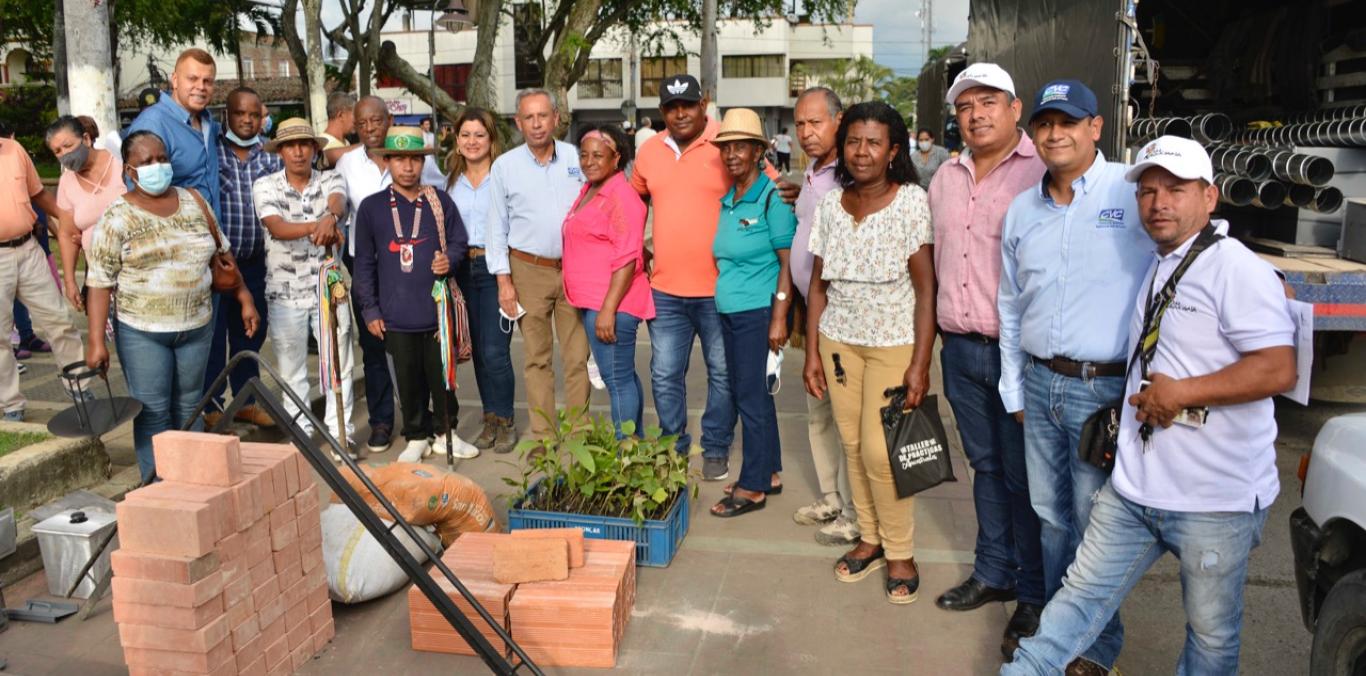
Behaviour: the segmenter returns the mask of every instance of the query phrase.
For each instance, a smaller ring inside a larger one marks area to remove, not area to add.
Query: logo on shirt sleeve
[[[1097,228],[1125,228],[1125,209],[1121,208],[1102,209],[1099,213]]]

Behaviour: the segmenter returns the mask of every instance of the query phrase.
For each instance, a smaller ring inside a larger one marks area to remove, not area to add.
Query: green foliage
[[[274,34],[278,23],[273,13],[262,5],[244,0],[117,0],[112,3],[119,44],[148,44],[163,48],[201,40],[220,52],[232,52],[236,37],[235,28],[239,17],[260,34]],[[55,3],[51,0],[0,0],[0,42],[12,41],[22,44],[44,59],[50,58],[55,15]]]
[[[679,454],[675,449],[676,436],[663,436],[657,427],[646,428],[644,437],[636,437],[633,422],[622,425],[627,438],[617,440],[612,422],[601,416],[589,416],[580,408],[557,413],[552,431],[540,440],[523,440],[516,449],[523,458],[518,478],[505,477],[504,482],[516,489],[512,499],[521,501],[521,508],[616,517],[629,517],[637,522],[664,517],[682,491],[689,490],[689,455]],[[691,488],[695,496],[697,488],[694,483]]]
[[[885,100],[889,98],[888,89],[896,79],[891,68],[884,66],[867,56],[860,56],[855,59],[836,59],[812,64],[804,67],[805,73],[810,76],[808,86],[820,85],[828,87],[834,91],[846,105],[873,100]]]
[[[885,101],[898,111],[905,118],[911,118],[915,113],[917,97],[918,79],[913,76],[902,76],[893,78],[885,84]]]
[[[42,442],[52,438],[51,435],[40,432],[20,432],[0,431],[0,456],[4,456],[11,452],[26,446]]]
[[[23,145],[35,162],[50,156],[44,145],[44,136],[47,126],[57,117],[55,90],[52,85],[21,85],[0,88],[0,120],[15,132],[16,140]]]

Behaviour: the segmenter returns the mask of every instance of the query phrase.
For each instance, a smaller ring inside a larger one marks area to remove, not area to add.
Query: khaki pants
[[[514,257],[510,259],[511,278],[520,302],[527,314],[519,321],[524,341],[524,376],[531,421],[531,434],[536,437],[547,434],[552,427],[546,416],[554,420],[556,405],[553,353],[554,340],[558,337],[564,369],[566,408],[586,408],[591,387],[587,373],[589,346],[577,309],[569,305],[564,293],[561,275],[559,269],[535,265]]]
[[[13,330],[13,300],[18,299],[29,309],[36,335],[51,343],[53,357],[59,368],[68,364],[84,360],[83,348],[78,330],[68,314],[67,307],[54,279],[42,250],[33,238],[17,248],[0,248],[0,336],[8,337]],[[14,353],[9,349],[0,349],[0,407],[5,412],[24,411],[26,401],[21,391]]]
[[[913,353],[913,345],[889,347],[864,347],[847,345],[821,335],[819,348],[835,419],[847,458],[849,479],[863,541],[873,545],[882,545],[889,560],[906,560],[913,556],[914,498],[898,499],[895,487],[880,419],[880,409],[888,403],[883,390],[901,385]],[[832,357],[838,353],[845,378],[844,385],[837,382]]]
[[[845,456],[836,424],[829,394],[823,400],[807,395],[806,400],[808,412],[808,436],[819,489],[824,499],[832,504],[831,495],[837,496],[842,509],[842,515],[851,520],[856,518]]]

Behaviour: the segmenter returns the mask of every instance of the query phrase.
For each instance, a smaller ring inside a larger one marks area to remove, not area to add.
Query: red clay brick
[[[225,613],[221,595],[200,606],[193,608],[182,608],[159,605],[131,603],[122,598],[113,598],[113,617],[116,623],[123,623],[149,625],[175,629],[192,630],[199,629]]]
[[[263,494],[263,481],[260,475],[245,474],[244,479],[228,489],[230,501],[234,512],[237,531],[246,530],[256,520],[262,517],[268,511]]]
[[[262,636],[267,642],[271,642],[275,639],[286,636],[286,626],[282,607],[279,616],[269,623],[262,622]]]
[[[191,584],[199,581],[211,574],[219,571],[220,565],[218,554],[214,551],[197,558],[177,556],[163,556],[141,553],[128,549],[117,549],[110,553],[110,563],[114,575],[128,578],[152,580],[182,584]]]
[[[272,550],[269,535],[259,539],[249,539],[247,546],[245,560],[247,565],[252,569],[267,562],[271,561]]]
[[[321,629],[328,622],[332,620],[331,605],[329,601],[323,604],[313,607],[309,616],[309,625],[311,631],[316,632]]]
[[[574,569],[584,565],[584,533],[582,528],[546,528],[544,529],[532,529],[512,531],[511,536],[518,538],[551,538],[562,537],[568,544],[569,550],[569,566]]]
[[[305,645],[306,642],[310,642],[312,634],[309,629],[308,623],[306,621],[287,631],[287,644],[291,651]]]
[[[250,594],[235,605],[226,607],[225,616],[228,620],[228,626],[233,627],[238,626],[249,617],[256,617],[256,608]]]
[[[176,502],[150,499],[135,499],[130,497],[116,505],[116,517],[119,524],[120,548],[140,553],[198,558],[213,551],[216,540],[217,523],[209,506],[205,504]]]
[[[271,534],[271,550],[277,553],[291,546],[297,549],[298,545],[298,533],[296,524],[297,522],[293,520],[289,520],[278,526],[272,525]]]
[[[260,635],[261,631],[258,618],[255,615],[247,619],[231,630],[231,634],[234,651],[240,652],[245,645],[250,641],[254,640]]]
[[[132,665],[128,665],[129,676],[205,676],[199,672],[191,672]],[[239,676],[239,671],[232,659],[213,671],[208,672],[208,676]]]
[[[236,436],[177,431],[157,433],[152,440],[158,476],[165,480],[224,487],[229,487],[241,481],[242,473],[239,441]]]
[[[283,598],[277,595],[268,600],[263,604],[257,606],[258,611],[259,621],[264,630],[271,630],[278,622],[282,633],[284,625],[283,619],[286,609]]]
[[[260,461],[244,458],[243,463],[244,476],[249,480],[253,478],[257,481],[257,491],[256,496],[260,499],[261,514],[267,514],[279,503],[274,488],[274,475],[269,465]]]
[[[272,532],[276,529],[296,520],[297,518],[297,512],[295,508],[295,500],[291,498],[280,503],[270,514],[270,523]]]
[[[515,584],[566,579],[568,575],[568,546],[563,538],[546,539],[524,538],[511,538],[495,543],[493,551],[494,579],[503,584]]]
[[[293,669],[296,671],[300,670],[312,657],[312,645],[311,636],[305,638],[304,642],[298,647],[291,652],[291,661]]]
[[[146,498],[176,502],[202,503],[208,505],[213,512],[217,529],[217,539],[221,539],[237,532],[237,526],[232,509],[230,489],[209,485],[200,485],[169,480],[165,480],[137,489],[129,494],[128,498],[141,499]]]
[[[301,599],[286,610],[286,627],[291,630],[301,624],[307,624],[309,619],[309,609],[306,604],[304,599]]]
[[[298,540],[302,550],[308,550],[317,549],[321,546],[322,540],[322,534],[320,522],[317,524],[306,524],[300,520],[298,527]]]
[[[294,498],[296,506],[296,510],[301,514],[309,508],[316,508],[320,507],[320,497],[317,489],[315,487],[308,489],[302,489]]]
[[[316,488],[315,471],[303,454],[295,449],[294,457],[298,466],[300,486],[300,491]]]
[[[272,561],[268,555],[264,561],[249,568],[249,578],[252,580],[253,590],[261,585],[265,584],[270,579],[275,576],[273,560]]]
[[[300,550],[297,541],[294,541],[272,554],[276,573],[289,575],[289,583],[292,584],[297,573],[298,578],[302,578],[302,568],[300,564]]]
[[[325,603],[330,603],[330,597],[328,588],[325,584],[320,586],[315,586],[309,585],[310,590],[307,596],[309,607],[317,607]]]
[[[229,641],[224,640],[207,652],[188,652],[135,648],[124,648],[125,661],[131,666],[148,667],[203,673],[212,672],[234,662],[232,648]]]
[[[187,585],[129,578],[113,577],[112,584],[114,598],[129,603],[144,605],[194,609],[221,597],[223,590],[223,579],[221,575],[211,575],[196,583]]]
[[[318,505],[313,505],[306,508],[296,504],[297,517],[301,532],[306,525],[310,529],[321,530],[320,511]]]
[[[290,653],[286,650],[285,659],[281,662],[268,670],[268,676],[289,676],[294,673],[290,657]]]
[[[207,653],[225,639],[228,635],[228,626],[224,616],[220,616],[197,630],[174,629],[149,625],[129,624],[125,623],[117,625],[121,643],[125,647]]]
[[[304,573],[308,573],[316,567],[322,566],[324,562],[322,557],[321,546],[319,546],[301,555],[301,568]]]
[[[234,642],[235,654],[234,658],[237,664],[244,666],[254,661],[262,659],[264,655],[264,645],[261,637],[259,633],[239,645]]]
[[[289,652],[287,637],[282,634],[265,647],[265,661],[267,665],[277,665],[282,661],[288,660]],[[263,637],[268,637],[271,635],[263,633]]]
[[[265,657],[263,651],[258,651],[258,656],[254,659],[244,665],[240,660],[242,655],[237,655],[238,663],[238,674],[241,676],[267,676],[267,671],[265,665]]]
[[[265,582],[255,586],[252,592],[253,603],[257,606],[258,609],[271,599],[279,596],[278,577],[273,574]]]
[[[239,604],[245,599],[252,598],[252,594],[254,590],[254,586],[249,575],[246,575],[246,568],[241,569],[243,574],[237,576],[232,581],[225,583],[223,590],[224,603],[225,609]]]

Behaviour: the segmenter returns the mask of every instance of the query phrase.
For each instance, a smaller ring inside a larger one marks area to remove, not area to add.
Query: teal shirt
[[[790,248],[798,222],[792,207],[782,201],[772,181],[763,173],[738,201],[733,187],[721,200],[722,207],[713,246],[713,252],[719,273],[715,295],[718,313],[737,313],[769,306],[776,290],[781,266],[777,251]]]

